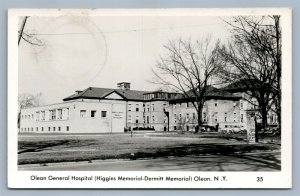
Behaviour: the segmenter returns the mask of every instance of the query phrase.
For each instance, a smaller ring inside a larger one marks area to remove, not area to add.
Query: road
[[[52,163],[45,166],[36,164],[28,165],[20,165],[19,170],[35,171],[39,170],[48,171],[278,171],[281,167],[281,160],[280,151],[274,152],[261,152],[226,155],[198,155],[200,156],[193,155],[181,157],[170,157],[142,160],[95,160],[91,163],[85,162]]]

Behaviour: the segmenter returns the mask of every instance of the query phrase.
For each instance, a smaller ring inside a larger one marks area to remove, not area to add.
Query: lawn
[[[90,161],[98,159],[129,159],[152,158],[172,156],[182,156],[194,154],[221,154],[240,153],[245,152],[275,150],[280,149],[280,145],[274,144],[247,144],[246,142],[234,139],[218,137],[208,137],[196,135],[193,138],[191,135],[177,134],[173,137],[169,135],[166,137],[159,137],[159,135],[143,134],[134,134],[132,138],[127,132],[127,134],[79,135],[19,135],[18,148],[18,164],[25,164],[62,162],[79,161]]]

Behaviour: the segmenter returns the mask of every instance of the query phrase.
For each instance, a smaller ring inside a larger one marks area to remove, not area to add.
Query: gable
[[[117,93],[115,92],[113,92],[104,97],[102,98],[111,99],[123,99],[121,100],[125,99]]]

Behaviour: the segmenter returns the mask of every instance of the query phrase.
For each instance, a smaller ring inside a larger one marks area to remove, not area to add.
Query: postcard
[[[183,9],[12,9],[8,11],[8,188],[103,188],[107,189],[124,188],[170,189],[233,188],[292,188],[292,180],[292,27],[291,10],[287,8],[218,8],[214,9],[187,8]]]

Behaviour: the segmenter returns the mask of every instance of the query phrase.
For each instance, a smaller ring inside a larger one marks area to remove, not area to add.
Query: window
[[[42,111],[41,114],[41,120],[45,120],[45,111]]]
[[[66,131],[69,131],[69,126],[66,126]]]
[[[174,130],[176,130],[176,126],[174,126]]]
[[[38,132],[38,127],[36,127],[36,131]]]
[[[187,120],[189,120],[189,113],[187,113],[186,116]]]
[[[69,119],[69,108],[66,108],[65,113],[65,119]]]
[[[225,111],[224,117],[224,121],[227,122],[227,113]]]
[[[154,111],[154,104],[152,104],[152,111]]]
[[[174,113],[174,121],[176,124],[177,117],[176,113],[175,115]]]
[[[34,114],[32,114],[32,120],[34,118]]]
[[[149,116],[147,116],[147,124],[149,124]]]
[[[57,128],[53,127],[53,131],[55,131],[55,129]]]
[[[215,117],[214,115],[215,119],[215,122],[218,122],[218,112],[215,112]]]
[[[103,118],[107,117],[107,111],[101,111],[101,117]]]
[[[139,104],[136,104],[136,110],[138,113],[139,109]]]
[[[179,116],[179,120],[181,120],[182,115],[180,113]]]
[[[57,119],[60,119],[58,120],[62,119],[62,109],[58,109],[57,112]]]
[[[155,121],[155,117],[153,115],[152,118],[153,124]]]
[[[48,127],[48,131],[52,130],[50,129],[52,128]]]
[[[206,122],[206,113],[204,111],[202,115],[203,117],[203,122]]]
[[[32,133],[33,132],[33,128],[31,128]]]
[[[241,99],[240,104],[240,109],[243,109],[243,101]]]
[[[131,111],[131,104],[128,104],[128,111]]]
[[[244,117],[242,113],[241,116],[241,123],[243,123]]]
[[[193,115],[193,120],[195,120],[196,116],[194,112]]]
[[[55,120],[56,118],[56,110],[50,110],[50,116],[51,120]]]
[[[92,110],[91,112],[91,116],[92,118],[96,117],[96,110]]]
[[[36,112],[36,121],[39,121],[40,113],[41,112]]]
[[[167,123],[167,119],[168,118],[164,117],[164,123]]]
[[[233,106],[235,109],[236,106],[236,102],[233,102]]]
[[[86,117],[86,110],[80,110],[80,117],[82,118]]]
[[[136,116],[136,121],[134,122],[139,123],[139,119],[138,121],[139,117],[140,116]]]
[[[218,105],[218,103],[216,99],[215,101],[215,107],[219,106]]]
[[[41,127],[41,131],[44,131],[44,127]]]
[[[236,113],[234,113],[234,122],[236,122]]]
[[[61,127],[58,127],[58,131],[61,131]]]

